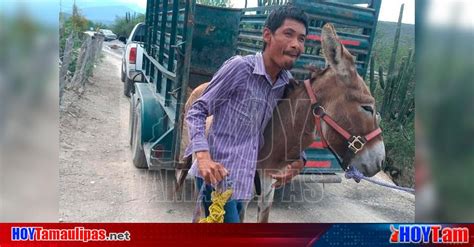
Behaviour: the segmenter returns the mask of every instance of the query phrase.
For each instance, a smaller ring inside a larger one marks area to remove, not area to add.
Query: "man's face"
[[[265,49],[265,53],[268,53],[269,57],[273,60],[273,62],[283,69],[290,70],[293,66],[298,57],[303,53],[304,49],[304,44],[306,36],[306,30],[305,25],[295,20],[290,19],[286,19],[280,27],[273,33],[267,28],[264,29],[263,36],[264,40],[267,44]]]

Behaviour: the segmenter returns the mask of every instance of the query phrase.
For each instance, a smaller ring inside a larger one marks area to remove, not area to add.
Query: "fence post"
[[[66,42],[63,58],[61,64],[61,68],[59,73],[60,79],[59,85],[60,89],[59,96],[60,94],[60,105],[61,103],[64,90],[71,88],[80,92],[84,89],[87,79],[92,76],[94,64],[98,61],[102,48],[104,37],[100,35],[84,33],[84,37],[82,40],[82,44],[78,52],[74,73],[71,79],[67,81],[67,75],[69,66],[73,62],[75,49],[74,48],[74,37],[77,33],[73,34],[70,34]]]
[[[72,81],[73,86],[78,88],[84,86],[84,82],[85,80],[84,78],[85,66],[87,62],[89,56],[91,43],[91,36],[86,36],[88,37],[84,40],[80,50],[80,53],[77,61],[75,74],[74,75]]]
[[[61,65],[59,79],[60,79],[60,83],[59,87],[60,91],[59,94],[59,98],[60,102],[61,102],[64,89],[66,82],[66,78],[69,66],[71,62],[73,48],[74,42],[73,32],[71,32],[66,40],[65,48],[63,52],[63,57]]]

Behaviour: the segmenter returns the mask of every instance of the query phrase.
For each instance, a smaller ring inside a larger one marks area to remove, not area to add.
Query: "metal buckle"
[[[313,116],[318,117],[323,117],[326,113],[326,112],[323,106],[322,106],[318,104],[318,105],[313,106],[312,112]]]
[[[365,144],[365,140],[360,136],[353,136],[349,141],[349,143],[348,148],[356,154],[361,150],[362,150]]]

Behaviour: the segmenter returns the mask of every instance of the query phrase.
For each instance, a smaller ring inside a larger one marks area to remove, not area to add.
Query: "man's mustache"
[[[301,52],[295,51],[284,51],[283,54],[293,56],[299,57],[301,54]]]

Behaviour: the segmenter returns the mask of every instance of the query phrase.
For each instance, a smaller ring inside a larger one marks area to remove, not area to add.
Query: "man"
[[[289,71],[304,50],[304,44],[308,29],[307,15],[302,10],[290,5],[284,5],[272,11],[266,20],[263,32],[263,39],[264,43],[263,52],[247,56],[235,56],[226,61],[216,73],[200,98],[192,105],[187,114],[186,118],[189,128],[190,143],[185,152],[185,157],[194,153],[196,158],[189,172],[196,177],[197,188],[201,189],[202,183],[206,183],[204,190],[204,205],[207,217],[210,203],[210,195],[213,189],[224,179],[232,181],[233,196],[224,207],[225,213],[224,222],[239,222],[239,214],[246,200],[251,200],[259,146],[263,145],[263,132],[272,115],[275,106],[282,97],[285,87],[289,82],[291,75]],[[303,159],[290,164],[295,169],[288,169],[287,173],[275,176],[277,186],[286,183],[300,171],[304,165]],[[205,133],[205,120],[211,114],[214,118],[206,139]]]

